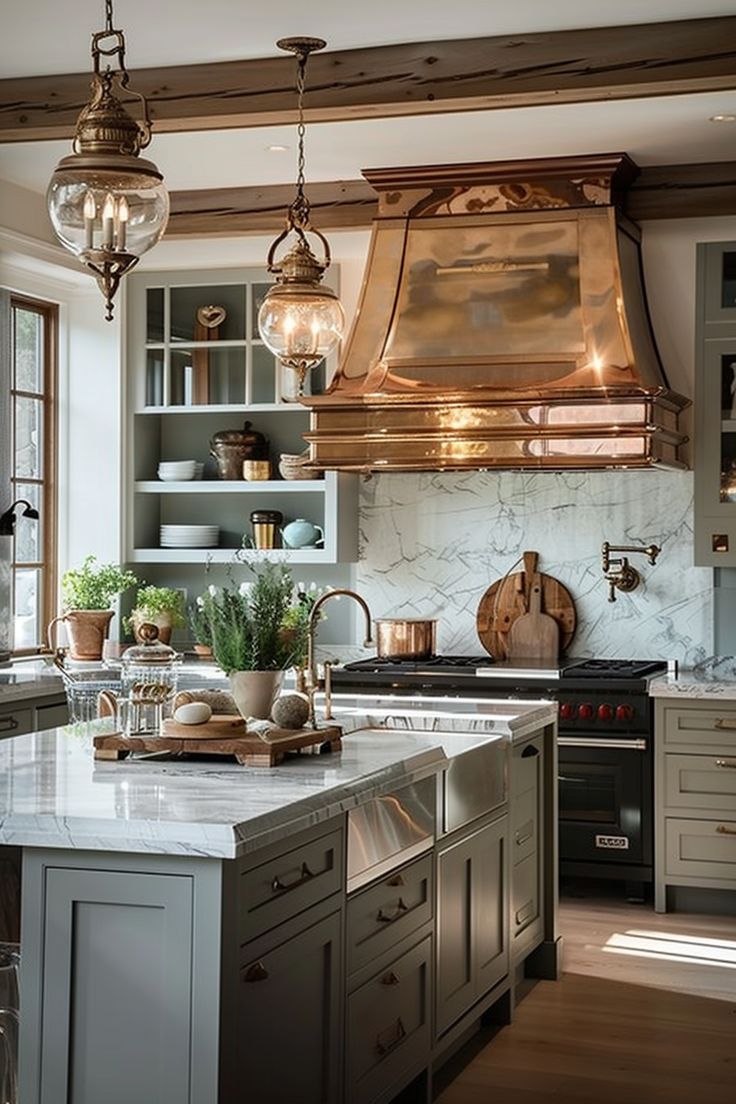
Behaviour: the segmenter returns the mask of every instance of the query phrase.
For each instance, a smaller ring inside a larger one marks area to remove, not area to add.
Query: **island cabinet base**
[[[160,1104],[211,1104],[218,1099],[218,1052],[221,865],[218,861],[104,853],[27,850],[24,855],[21,990],[22,1021],[20,1063],[20,1098],[27,1104],[129,1104],[132,1099]]]

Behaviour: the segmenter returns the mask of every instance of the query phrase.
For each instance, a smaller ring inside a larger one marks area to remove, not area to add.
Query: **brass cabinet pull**
[[[392,923],[399,919],[404,913],[408,911],[408,908],[400,897],[396,911],[392,914],[387,914],[383,912],[383,907],[380,908],[376,917],[377,922],[384,923]]]
[[[381,978],[381,984],[387,986],[392,986],[400,984],[400,980],[396,973],[391,970]]]
[[[259,982],[265,980],[269,977],[269,973],[260,961],[250,966],[246,972],[243,979],[244,982],[249,983]]]
[[[19,726],[19,723],[15,717],[11,716],[12,717],[0,718],[0,731],[5,731],[7,732],[16,730]]]
[[[389,879],[386,884],[390,887],[403,887],[405,884],[401,874],[396,874]]]
[[[294,889],[311,879],[314,875],[309,868],[305,861],[301,868],[301,872],[298,878],[294,881],[290,883],[282,882],[278,874],[274,877],[271,884],[272,892],[276,893]]]
[[[714,727],[717,729],[722,729],[731,730],[736,729],[736,719],[722,718],[717,718],[714,723]]]
[[[727,768],[736,769],[736,761],[730,760],[732,761],[721,759],[716,759],[715,762],[716,767],[721,768]]]
[[[539,749],[534,745],[530,743],[523,751],[520,758],[528,758],[533,757],[539,755]]]
[[[517,831],[515,835],[515,840],[517,845],[521,846],[534,836],[534,823],[531,819],[523,825]]]
[[[400,1016],[393,1025],[384,1031],[379,1033],[376,1038],[376,1049],[379,1055],[384,1056],[391,1052],[405,1038],[407,1033]]]
[[[528,901],[528,902],[515,912],[515,921],[517,925],[524,923],[534,912],[534,904],[533,900]]]
[[[716,833],[731,835],[736,836],[736,829],[727,827],[727,825],[719,824],[716,829]]]

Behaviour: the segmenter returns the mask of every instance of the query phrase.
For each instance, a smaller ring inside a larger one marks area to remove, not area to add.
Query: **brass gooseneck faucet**
[[[628,593],[636,589],[641,581],[640,573],[629,562],[626,555],[614,559],[610,553],[641,553],[647,556],[650,564],[654,565],[661,550],[659,546],[652,544],[648,546],[615,546],[606,541],[602,545],[602,569],[609,586],[608,602],[616,602],[615,590]]]
[[[346,588],[339,588],[327,592],[319,597],[315,602],[311,610],[308,622],[307,635],[307,656],[309,715],[307,724],[316,728],[315,698],[319,687],[319,680],[315,655],[315,638],[320,609],[327,600],[341,596],[351,597],[360,605],[364,612],[366,623],[366,632],[364,642],[365,647],[373,645],[372,632],[372,617],[366,601],[356,592]],[[325,715],[328,720],[331,715],[331,686],[327,675],[325,682],[326,697],[325,706]]]

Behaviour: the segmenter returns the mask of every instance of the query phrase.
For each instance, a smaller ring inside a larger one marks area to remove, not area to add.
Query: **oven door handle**
[[[583,737],[567,736],[562,736],[557,739],[559,747],[567,747],[593,749],[597,748],[608,749],[633,750],[643,752],[647,750],[647,741],[643,739],[623,739],[607,738],[591,739]]]

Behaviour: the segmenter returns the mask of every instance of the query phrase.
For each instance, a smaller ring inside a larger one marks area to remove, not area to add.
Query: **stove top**
[[[376,657],[345,664],[342,671],[366,674],[411,676],[415,674],[464,676],[496,679],[507,678],[554,681],[579,678],[589,680],[642,680],[653,674],[666,670],[666,661],[585,659],[575,659],[553,663],[539,660],[497,661],[490,655],[448,656],[439,655],[423,660],[383,659]]]

